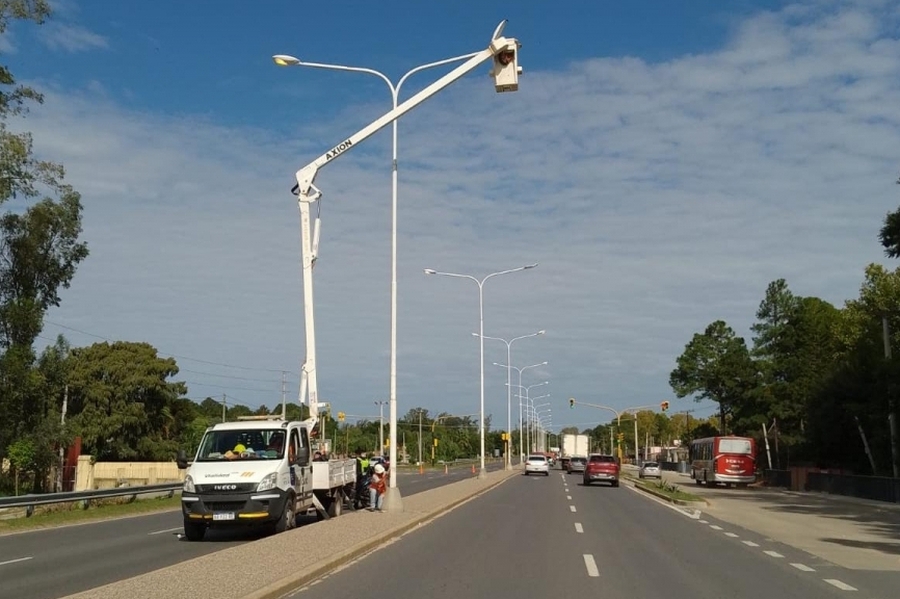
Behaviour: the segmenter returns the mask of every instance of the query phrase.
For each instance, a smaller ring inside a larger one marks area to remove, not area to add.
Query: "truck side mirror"
[[[310,458],[310,451],[309,447],[302,447],[298,449],[297,462],[300,466],[308,466]]]
[[[183,470],[187,469],[188,467],[187,457],[185,451],[182,449],[180,449],[177,454],[176,462],[178,469]]]

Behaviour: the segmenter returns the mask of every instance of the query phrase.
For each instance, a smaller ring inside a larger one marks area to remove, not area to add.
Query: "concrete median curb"
[[[710,505],[708,501],[702,498],[697,501],[682,500],[671,498],[665,494],[654,490],[648,487],[642,482],[631,479],[633,486],[641,491],[649,494],[679,506],[688,507],[707,507]]]
[[[244,595],[241,599],[278,599],[363,555],[368,553],[388,541],[401,536],[414,529],[486,493],[512,477],[507,475],[470,495],[457,499],[431,510],[417,514],[412,520],[396,526],[352,547],[333,554],[316,563],[249,594]],[[505,475],[509,471],[502,471]]]

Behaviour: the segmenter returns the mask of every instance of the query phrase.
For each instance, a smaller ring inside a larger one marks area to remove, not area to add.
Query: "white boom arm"
[[[316,368],[316,353],[312,271],[317,257],[320,226],[318,216],[313,226],[310,215],[311,203],[320,200],[322,193],[313,185],[319,169],[335,159],[467,74],[495,55],[508,49],[517,50],[519,45],[516,39],[501,36],[505,21],[498,26],[488,47],[359,131],[296,172],[296,185],[291,191],[297,196],[300,213],[300,224],[306,344],[306,359],[302,366],[299,399],[301,405],[305,403],[308,393],[310,417],[306,425],[311,429],[318,421],[318,404]]]

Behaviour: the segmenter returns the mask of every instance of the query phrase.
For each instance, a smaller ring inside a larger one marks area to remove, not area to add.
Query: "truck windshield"
[[[247,430],[216,430],[207,432],[202,440],[197,456],[197,461],[242,460],[257,460],[282,459],[284,450],[286,430],[281,429],[251,429]]]

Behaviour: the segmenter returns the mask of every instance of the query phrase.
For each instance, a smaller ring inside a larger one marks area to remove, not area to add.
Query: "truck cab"
[[[187,469],[182,495],[185,537],[191,541],[202,541],[208,528],[247,525],[264,525],[279,533],[295,526],[296,516],[313,506],[313,480],[308,429],[306,423],[272,419],[258,421],[241,421],[216,424],[206,430],[193,461],[189,467],[182,455],[178,466]]]

